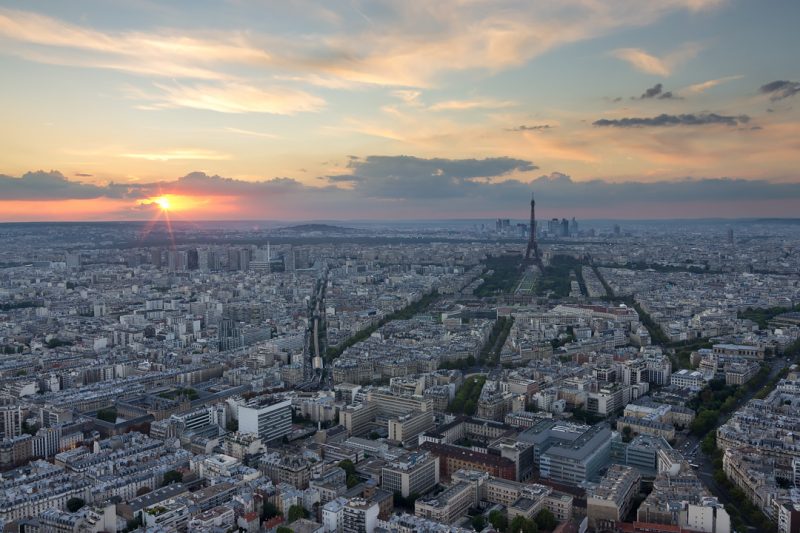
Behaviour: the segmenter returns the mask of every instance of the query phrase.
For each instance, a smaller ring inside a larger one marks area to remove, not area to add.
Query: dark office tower
[[[223,351],[237,348],[241,346],[241,332],[236,321],[230,318],[224,318],[219,322],[218,339],[218,346],[220,351]]]
[[[536,238],[535,200],[532,192],[530,206],[530,212],[529,231],[528,242],[525,255],[525,263],[532,261],[539,267],[541,271],[544,271],[544,267],[541,258]]]
[[[177,250],[170,250],[167,254],[167,264],[169,272],[175,272],[180,270],[180,262]]]
[[[578,223],[575,218],[576,217],[573,217],[570,224],[570,234],[574,235],[576,237],[579,232],[579,228]]]
[[[187,253],[187,270],[197,270],[199,267],[199,255],[197,249],[190,249]]]
[[[216,251],[210,250],[208,252],[208,260],[207,258],[208,269],[211,271],[216,271],[220,270],[220,255]]]
[[[162,253],[160,249],[155,249],[151,251],[151,255],[150,260],[153,265],[157,268],[161,268],[162,264]]]
[[[239,250],[235,248],[228,248],[228,270],[236,271],[240,269],[240,257]]]
[[[209,265],[209,251],[205,249],[197,250],[198,258],[198,264],[197,268],[202,271],[206,272],[210,270]]]
[[[133,268],[138,267],[141,263],[141,258],[139,254],[130,254],[126,256],[126,266]]]
[[[614,228],[614,235],[618,236],[621,235],[621,229],[619,225],[615,223]]]
[[[564,217],[561,221],[561,227],[560,232],[561,236],[565,236],[563,237],[569,236],[569,221],[565,218]]]
[[[551,237],[559,235],[560,229],[560,222],[558,218],[554,218],[549,221],[548,226],[548,233]]]
[[[239,250],[239,268],[244,271],[249,270],[251,257],[250,254],[250,249],[246,248]]]
[[[727,232],[728,242],[730,245],[734,244],[734,233],[733,228],[729,228]]]
[[[311,267],[311,260],[309,250],[305,248],[292,248],[293,258],[294,269],[305,269]]]

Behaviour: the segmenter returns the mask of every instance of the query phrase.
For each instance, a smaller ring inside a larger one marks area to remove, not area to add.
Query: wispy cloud
[[[276,139],[280,137],[274,134],[255,131],[231,127],[225,127],[224,130],[228,132],[234,133],[247,136],[259,137],[263,138]]]
[[[432,86],[443,73],[477,69],[494,72],[518,66],[557,47],[601,36],[620,28],[647,25],[674,11],[706,9],[720,2],[709,0],[668,0],[638,4],[632,9],[629,0],[608,0],[601,2],[566,0],[556,3],[532,3],[520,0],[505,0],[498,5],[456,0],[388,3],[381,9],[369,10],[369,25],[351,23],[353,6],[330,7],[329,19],[338,21],[324,32],[305,35],[261,34],[244,30],[188,30],[177,28],[161,28],[149,31],[102,31],[29,11],[0,8],[0,35],[4,52],[40,62],[84,67],[120,70],[139,75],[180,79],[230,81],[253,84],[266,73],[289,80],[335,89],[346,89],[358,84],[415,87]],[[683,50],[659,59],[650,68],[661,72],[690,52]]]
[[[153,161],[195,160],[227,160],[232,158],[229,154],[222,153],[211,150],[193,149],[178,149],[172,150],[149,152],[141,152],[127,153],[119,154],[123,157]]]
[[[34,61],[74,66],[121,70],[150,76],[210,79],[232,79],[231,75],[218,66],[225,64],[263,64],[272,60],[271,54],[250,44],[242,34],[217,35],[197,37],[173,30],[148,33],[144,32],[105,32],[72,24],[53,18],[27,11],[0,8],[0,36],[7,40],[6,51]],[[45,52],[39,47],[51,47]]]
[[[695,94],[702,93],[719,85],[724,83],[742,78],[742,75],[735,75],[706,81],[688,86],[685,90],[686,93]]]
[[[665,55],[660,57],[649,53],[639,48],[622,48],[612,51],[612,55],[627,62],[636,69],[642,72],[659,76],[664,77],[670,76],[674,69],[697,55],[700,49],[699,45],[695,43],[687,43],[678,49]]]
[[[428,108],[432,111],[458,111],[476,109],[499,109],[511,107],[518,105],[514,102],[486,98],[478,99],[452,100],[440,102],[432,105]]]
[[[151,109],[189,108],[227,113],[263,113],[285,115],[290,115],[300,112],[317,112],[325,106],[325,100],[304,91],[283,87],[260,88],[240,83],[226,83],[174,84],[170,85],[159,83],[154,85],[159,91],[151,93],[140,93],[139,98],[152,100],[144,108]]]
[[[404,89],[392,91],[391,95],[401,100],[406,104],[415,106],[420,105],[419,99],[422,94],[419,90]]]

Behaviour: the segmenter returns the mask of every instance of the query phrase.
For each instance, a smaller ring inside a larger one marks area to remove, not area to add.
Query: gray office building
[[[238,407],[239,432],[257,434],[265,442],[275,441],[291,433],[291,400],[257,399]]]
[[[519,435],[519,440],[533,444],[534,450],[534,461],[542,478],[569,485],[578,485],[584,481],[597,481],[600,477],[600,472],[610,464],[611,454],[612,432],[608,424],[602,423],[591,426],[551,420],[544,420]]]

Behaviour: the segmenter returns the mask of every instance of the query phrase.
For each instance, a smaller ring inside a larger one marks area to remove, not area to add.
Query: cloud
[[[636,69],[649,74],[653,74],[665,77],[669,75],[670,70],[663,60],[649,54],[640,49],[631,48],[618,49],[613,51],[613,55],[618,58],[628,62]]]
[[[224,130],[228,132],[235,133],[248,136],[259,137],[273,139],[279,138],[279,136],[274,134],[255,131],[237,128],[231,127],[225,127]]]
[[[512,107],[517,103],[510,101],[504,101],[488,99],[477,99],[455,100],[444,101],[431,105],[428,109],[432,111],[456,111],[476,109],[498,109]]]
[[[638,181],[612,182],[601,180],[575,181],[566,174],[555,172],[537,177],[525,177],[536,168],[531,162],[512,158],[452,159],[373,155],[351,161],[347,173],[324,177],[331,184],[321,187],[308,185],[291,178],[282,177],[251,181],[193,172],[173,181],[95,186],[71,181],[56,171],[28,173],[21,177],[0,176],[0,196],[5,200],[56,200],[112,198],[117,206],[126,201],[130,207],[121,217],[149,215],[149,211],[135,208],[144,200],[164,194],[177,195],[192,205],[202,206],[202,216],[219,217],[215,206],[226,206],[223,217],[246,219],[269,218],[389,218],[489,216],[495,213],[519,213],[520,219],[526,216],[526,199],[534,190],[538,208],[551,215],[590,213],[596,216],[616,218],[648,217],[658,212],[666,216],[708,216],[712,212],[720,216],[748,216],[760,213],[778,213],[768,210],[777,206],[795,205],[800,198],[800,183],[724,178],[688,178],[648,182]],[[756,203],[762,211],[754,211]]]
[[[408,88],[434,86],[442,73],[481,70],[492,73],[516,67],[558,47],[606,35],[621,28],[646,26],[674,12],[700,10],[715,6],[720,0],[665,0],[658,2],[637,2],[633,8],[629,0],[608,0],[601,2],[566,0],[555,3],[507,0],[497,3],[445,0],[438,2],[402,2],[368,3],[358,8],[349,3],[332,4],[324,19],[335,22],[315,31],[301,34],[277,31],[266,33],[226,27],[225,11],[219,12],[218,30],[162,26],[148,31],[105,31],[24,10],[0,8],[0,37],[3,52],[41,63],[123,71],[134,75],[172,79],[217,81],[259,86],[266,74],[301,83],[343,90],[361,84],[379,85]],[[363,14],[368,22],[353,16],[353,11]],[[311,8],[305,16],[317,17]],[[669,57],[659,61],[668,67]]]
[[[409,197],[436,198],[444,198],[478,186],[483,182],[514,173],[527,172],[538,168],[532,162],[508,157],[499,157],[480,159],[451,159],[437,158],[427,159],[410,156],[369,156],[363,159],[351,160],[347,166],[350,172],[336,177],[333,181],[348,181],[357,183],[355,192],[372,198],[405,198]]]
[[[345,174],[343,175],[330,175],[319,178],[325,180],[326,180],[332,183],[346,183],[359,182],[365,179],[362,177],[349,174]]]
[[[77,172],[73,174],[77,177],[91,177],[94,175],[86,173],[81,173]]]
[[[627,62],[636,69],[642,72],[663,77],[669,76],[675,68],[692,58],[699,52],[700,48],[696,43],[687,43],[678,49],[662,57],[658,57],[638,48],[622,48],[611,51],[612,55],[622,60]]]
[[[653,98],[662,93],[662,85],[663,84],[659,83],[652,87],[646,90],[640,97],[641,99]]]
[[[27,11],[0,8],[0,35],[9,41],[6,51],[36,62],[126,71],[140,75],[220,80],[233,77],[218,66],[225,64],[262,64],[271,60],[270,54],[249,42],[244,33],[234,32],[195,36],[176,30],[163,30],[156,32],[105,32],[72,24],[53,18]],[[42,46],[51,48],[43,53]]]
[[[661,99],[680,99],[680,97],[676,96],[670,91],[663,91],[663,86],[661,83],[657,83],[657,84],[650,88],[646,89],[644,93],[638,99],[650,99],[654,98]]]
[[[800,184],[792,183],[775,183],[764,180],[749,180],[729,178],[690,178],[649,182],[609,182],[598,180],[576,182],[560,174],[556,181],[544,176],[530,183],[530,187],[536,191],[537,201],[560,207],[589,207],[598,203],[617,206],[624,206],[629,203],[667,204],[685,202],[707,202],[711,203],[746,200],[779,200],[785,198],[800,198]]]
[[[729,126],[734,126],[749,122],[750,117],[746,115],[730,116],[713,113],[700,113],[698,114],[686,114],[674,115],[662,114],[655,117],[641,117],[614,119],[601,119],[593,122],[593,126],[610,127],[618,127],[622,128],[631,127],[650,127],[673,126],[679,125],[688,126],[698,126],[718,124]]]
[[[553,128],[548,124],[542,124],[540,125],[521,125],[517,127],[513,128],[509,128],[505,131],[523,132],[521,131],[541,131]]]
[[[214,161],[231,159],[231,155],[209,150],[193,149],[187,149],[179,150],[172,150],[153,152],[127,153],[121,154],[122,157],[152,161],[194,160],[210,160]]]
[[[317,112],[325,106],[325,100],[304,91],[283,87],[259,88],[239,83],[227,83],[207,84],[179,84],[170,85],[154,84],[160,91],[154,94],[138,93],[140,98],[153,102],[142,107],[149,109],[189,108],[225,113],[262,113],[284,115],[291,115],[301,112]]]
[[[408,105],[420,105],[419,98],[422,94],[421,92],[416,90],[405,89],[403,90],[398,90],[392,91],[391,95],[401,100]]]
[[[53,170],[46,172],[41,170],[29,172],[20,177],[16,177],[0,174],[0,200],[26,200],[71,199],[89,199],[104,196],[118,196],[118,192],[109,188],[69,180],[60,172]]]
[[[777,80],[761,86],[759,91],[763,94],[769,94],[772,102],[791,97],[800,92],[800,82],[796,82],[784,80]]]
[[[693,94],[698,94],[715,87],[723,83],[734,80],[740,79],[744,76],[741,75],[737,75],[733,76],[730,76],[717,79],[714,79],[699,83],[691,85],[685,89],[685,92]]]

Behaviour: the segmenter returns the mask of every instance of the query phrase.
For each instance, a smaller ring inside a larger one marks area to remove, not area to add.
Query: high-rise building
[[[250,266],[250,249],[244,248],[239,250],[239,269],[244,271],[249,270]]]
[[[378,406],[374,403],[364,403],[351,406],[346,406],[339,411],[339,423],[345,427],[349,435],[354,436],[358,436],[365,435],[369,430],[373,421],[378,413]]]
[[[159,249],[152,249],[150,256],[150,260],[151,264],[157,268],[161,268],[162,264],[162,251]]]
[[[228,269],[233,271],[240,270],[240,257],[239,250],[235,248],[228,248]]]
[[[216,271],[220,270],[220,255],[217,251],[209,250],[208,255],[207,265],[209,271]]]
[[[389,440],[400,442],[405,446],[415,446],[418,442],[418,435],[430,429],[434,426],[434,416],[433,411],[427,411],[423,412],[414,412],[389,419],[388,425]]]
[[[291,432],[291,400],[281,400],[270,398],[258,398],[238,407],[239,431],[243,433],[255,433],[266,443],[280,439]]]
[[[399,492],[402,496],[407,498],[411,493],[423,494],[439,483],[439,458],[425,452],[413,452],[389,464],[382,469],[382,488],[391,492]]]
[[[65,255],[65,263],[67,268],[74,268],[76,269],[81,267],[82,261],[81,256],[79,252],[67,252]]]
[[[575,217],[573,217],[570,223],[570,234],[574,236],[577,236],[579,232],[579,225]]]
[[[206,272],[210,270],[209,265],[209,250],[203,249],[199,249],[201,250],[197,250],[197,268],[202,271]]]
[[[170,250],[167,255],[168,272],[173,272],[186,271],[188,268],[189,252],[182,250]]]
[[[21,435],[21,425],[23,418],[20,405],[5,405],[0,407],[0,438],[5,439],[9,439]]]
[[[353,498],[347,502],[343,510],[343,516],[342,533],[373,533],[377,523],[379,511],[379,504],[362,498]]]
[[[569,485],[577,485],[584,481],[597,481],[600,471],[610,463],[612,433],[608,424],[602,423],[592,426],[544,420],[518,435],[520,441],[532,443],[534,447],[534,461],[538,465],[540,477]]]
[[[230,318],[224,318],[219,322],[218,337],[218,347],[220,351],[235,349],[241,347],[243,343],[241,330],[238,323],[234,320]]]

